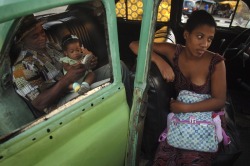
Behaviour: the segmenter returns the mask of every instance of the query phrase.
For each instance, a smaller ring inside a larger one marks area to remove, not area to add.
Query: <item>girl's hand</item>
[[[91,69],[95,68],[98,62],[97,59],[97,57],[93,55],[93,53],[85,48],[82,47],[82,53],[85,55],[91,55],[91,58],[84,63],[85,64],[87,69]]]
[[[163,60],[161,61],[159,61],[159,63],[157,65],[160,71],[162,76],[166,81],[167,82],[173,82],[175,78],[175,76],[174,72],[172,68],[168,63]]]
[[[93,56],[89,63],[90,67],[89,65],[90,69],[91,69],[95,68],[98,62],[98,60],[96,56]]]
[[[92,52],[87,49],[83,47],[81,47],[81,48],[83,55],[92,54]]]
[[[171,98],[170,105],[170,110],[174,113],[183,113],[188,112],[188,105],[182,102],[172,99]]]

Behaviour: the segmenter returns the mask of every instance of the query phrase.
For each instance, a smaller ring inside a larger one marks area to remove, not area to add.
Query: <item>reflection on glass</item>
[[[205,10],[212,14],[217,22],[217,26],[223,27],[238,26],[246,28],[250,28],[250,22],[249,24],[250,18],[250,11],[248,6],[242,0],[238,0],[224,1],[217,2],[213,0],[184,0],[183,4],[182,15],[182,23],[185,23],[187,20],[189,15],[195,10]]]

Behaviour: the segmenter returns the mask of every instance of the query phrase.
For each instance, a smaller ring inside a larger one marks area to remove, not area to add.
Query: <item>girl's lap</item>
[[[212,160],[215,158],[216,154],[216,153],[201,152],[188,150],[181,149],[175,148],[171,146],[165,141],[160,143],[156,152],[156,153],[154,161],[153,166],[177,166],[181,165],[190,166],[209,166],[212,164]]]

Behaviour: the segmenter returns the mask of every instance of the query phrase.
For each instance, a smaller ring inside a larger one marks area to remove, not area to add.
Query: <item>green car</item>
[[[18,165],[22,166],[35,165],[76,165],[97,166],[144,165],[152,163],[158,144],[158,137],[166,126],[166,116],[170,111],[169,106],[165,99],[170,99],[172,95],[172,83],[166,83],[155,64],[150,61],[152,42],[168,42],[184,44],[183,27],[187,18],[182,12],[184,0],[115,0],[69,0],[53,1],[21,0],[0,0],[0,125],[0,165],[7,166]],[[16,34],[23,22],[23,17],[32,14],[38,19],[44,21],[43,26],[48,40],[60,46],[63,34],[67,32],[77,35],[82,43],[98,57],[98,68],[108,63],[112,69],[110,78],[94,83],[91,90],[83,95],[73,95],[66,99],[63,104],[47,114],[39,115],[34,110],[31,104],[21,97],[16,91],[13,82],[13,73],[12,66],[19,54],[19,50],[15,46]],[[228,153],[220,154],[229,156],[225,163],[236,164],[249,162],[247,155],[247,149],[240,149],[238,134],[242,132],[237,126],[249,128],[249,106],[250,94],[250,69],[249,50],[250,40],[248,39],[250,26],[248,17],[241,18],[236,7],[243,5],[236,5],[232,18],[220,18],[216,15],[213,16],[218,24],[217,33],[209,50],[225,56],[227,71],[228,93],[228,119],[232,125],[232,135],[236,135],[233,142],[234,148]],[[123,80],[121,60],[125,63],[129,70],[133,97],[128,99],[126,95],[126,90]],[[134,55],[129,48],[130,41],[140,40],[138,56]],[[199,1],[199,10],[204,8],[206,2]],[[247,6],[250,5],[248,1],[234,0]],[[211,13],[216,3],[210,3]],[[242,155],[239,159],[240,151]]]

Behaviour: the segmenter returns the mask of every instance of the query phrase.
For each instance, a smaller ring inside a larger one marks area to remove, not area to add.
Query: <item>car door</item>
[[[25,103],[15,92],[11,83],[12,77],[11,69],[10,64],[10,58],[8,54],[9,49],[5,49],[7,50],[1,50],[0,57],[1,60],[0,65],[0,77],[1,75],[0,82],[0,108],[1,112],[0,121],[0,138],[4,139],[8,134],[14,132],[19,128],[22,126],[31,122],[35,119],[34,116]],[[2,32],[6,32],[8,28],[5,28],[1,23],[0,28]],[[1,41],[0,46],[2,48],[7,45]],[[19,116],[21,113],[22,117]]]

